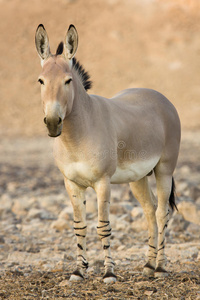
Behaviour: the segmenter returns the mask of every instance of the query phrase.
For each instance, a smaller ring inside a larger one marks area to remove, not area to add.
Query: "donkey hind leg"
[[[85,192],[85,188],[83,188],[72,182],[66,179],[65,178],[65,183],[66,189],[70,197],[73,208],[74,216],[74,228],[75,234],[77,238],[77,267],[76,269],[73,273],[70,278],[70,281],[79,281],[84,279],[84,275],[88,267],[88,264],[86,256],[86,234],[87,230],[86,219],[86,207]]]
[[[116,276],[114,273],[114,263],[111,256],[110,244],[111,228],[109,218],[110,196],[110,181],[108,178],[104,178],[99,181],[99,182],[95,184],[95,190],[97,194],[98,204],[98,221],[97,232],[101,240],[103,249],[104,251],[105,261],[104,265],[105,267],[105,273],[103,277],[103,281],[106,283],[112,283],[116,282]]]
[[[134,195],[141,205],[144,211],[145,216],[147,220],[148,226],[149,242],[149,246],[147,256],[147,262],[144,267],[143,272],[144,276],[154,276],[155,269],[156,267],[157,247],[157,243],[158,231],[157,227],[155,211],[156,211],[155,197],[149,186],[147,177],[145,177],[136,182],[132,182],[130,183],[130,187]]]
[[[156,211],[156,216],[158,227],[158,247],[157,262],[155,274],[155,277],[164,277],[168,275],[167,271],[165,270],[166,262],[165,251],[164,253],[165,245],[165,235],[169,219],[169,199],[172,195],[173,191],[173,186],[172,181],[173,183],[172,175],[168,175],[160,173],[157,169],[155,173],[156,177],[157,188],[158,202],[158,207]]]

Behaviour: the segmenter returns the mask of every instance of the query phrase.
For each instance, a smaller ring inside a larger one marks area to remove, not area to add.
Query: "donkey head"
[[[41,95],[45,117],[43,122],[46,124],[50,137],[56,137],[60,135],[62,131],[63,121],[66,116],[71,112],[73,103],[74,95],[73,77],[71,72],[72,66],[72,60],[75,55],[78,45],[78,35],[74,26],[71,24],[65,37],[64,44],[61,42],[58,47],[55,55],[51,54],[47,32],[41,23],[36,30],[35,41],[37,51],[41,59],[42,71],[38,80],[41,85]]]

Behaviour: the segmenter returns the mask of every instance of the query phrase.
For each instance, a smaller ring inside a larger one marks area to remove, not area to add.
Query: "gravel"
[[[81,283],[72,284],[68,279],[75,266],[76,243],[73,231],[73,213],[69,198],[65,190],[62,176],[54,164],[52,153],[52,140],[47,138],[39,138],[3,140],[0,147],[0,163],[1,175],[0,190],[1,194],[0,207],[0,299],[145,299],[169,299],[200,299],[200,240],[199,236],[200,222],[200,190],[199,171],[200,151],[199,153],[200,137],[196,132],[184,132],[178,165],[175,174],[175,178],[177,189],[177,204],[179,211],[172,214],[167,232],[166,251],[168,262],[169,277],[165,279],[146,278],[142,277],[142,267],[145,262],[145,255],[147,251],[147,226],[145,218],[139,204],[131,194],[127,185],[112,185],[111,213],[110,217],[112,228],[112,252],[116,265],[117,282],[111,286],[102,283],[103,265],[103,253],[99,239],[96,232],[97,218],[97,212],[96,195],[92,189],[88,189],[87,200],[87,210],[88,230],[87,241],[89,262],[88,279]],[[153,189],[155,189],[155,183],[152,175],[150,179]]]

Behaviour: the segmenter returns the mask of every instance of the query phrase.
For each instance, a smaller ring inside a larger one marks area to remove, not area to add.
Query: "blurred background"
[[[43,122],[43,115],[40,100],[40,89],[37,79],[41,69],[39,59],[35,49],[34,37],[36,29],[39,23],[43,23],[49,36],[52,53],[55,53],[58,43],[63,40],[68,27],[71,23],[75,25],[79,34],[79,48],[76,56],[90,74],[93,82],[91,93],[109,97],[123,89],[133,87],[143,87],[155,89],[164,94],[175,106],[179,112],[183,130],[197,130],[200,126],[200,84],[199,80],[200,68],[200,2],[193,0],[90,0],[34,0],[30,1],[24,0],[0,0],[0,33],[1,37],[0,54],[0,135],[7,137],[29,137],[46,136],[46,131]]]

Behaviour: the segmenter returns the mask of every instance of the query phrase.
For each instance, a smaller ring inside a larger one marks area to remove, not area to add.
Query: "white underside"
[[[142,178],[150,172],[155,167],[158,162],[159,158],[157,157],[156,157],[148,160],[147,159],[141,160],[135,163],[127,164],[126,167],[123,168],[117,167],[116,171],[111,178],[111,183],[116,183],[118,184],[123,183],[127,183],[135,181],[137,181]]]
[[[159,160],[159,157],[155,157],[150,159],[140,159],[140,161],[128,163],[128,162],[121,166],[117,166],[115,173],[111,176],[111,183],[115,184],[126,183],[137,181],[147,175],[150,171],[154,169]],[[81,161],[71,163],[64,168],[64,172],[65,177],[81,185],[85,186],[89,186],[96,181],[100,178],[97,176],[98,172],[94,175],[91,165],[87,162]],[[63,170],[63,168],[61,165],[60,169]]]

